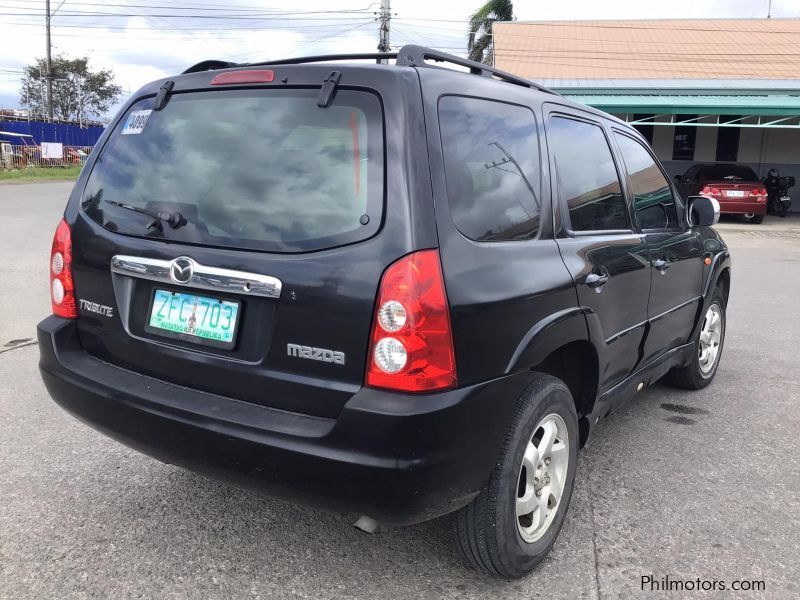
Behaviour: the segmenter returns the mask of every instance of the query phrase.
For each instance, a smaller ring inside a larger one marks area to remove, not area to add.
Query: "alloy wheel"
[[[528,543],[534,542],[543,536],[555,518],[563,493],[569,465],[569,437],[566,425],[562,417],[553,413],[546,416],[540,421],[526,447],[520,468],[515,506],[518,531],[523,540]]]
[[[705,315],[700,334],[699,341],[699,362],[700,370],[703,376],[708,376],[713,370],[720,352],[724,331],[724,327],[721,307],[715,302],[710,306]]]

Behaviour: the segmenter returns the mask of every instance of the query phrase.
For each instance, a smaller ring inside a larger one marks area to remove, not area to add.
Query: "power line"
[[[126,8],[135,8],[181,10],[194,10],[214,12],[249,12],[290,15],[361,13],[371,11],[376,2],[374,2],[366,7],[345,9],[327,10],[288,10],[284,8],[256,7],[246,7],[238,8],[233,6],[223,7],[200,4],[182,4],[177,3],[163,4],[148,4],[130,3],[123,0],[124,4],[106,3],[80,2],[70,1],[69,7],[92,6]],[[13,0],[17,3],[26,3],[39,5],[41,0]],[[2,8],[11,8],[21,10],[37,10],[39,9],[14,6],[2,6]]]
[[[326,35],[310,40],[306,41],[301,44],[300,48],[317,43],[326,39],[343,35],[352,31],[374,23],[374,19],[369,21]],[[240,54],[220,57],[219,60],[228,60],[250,56],[260,53],[260,49],[255,51]],[[160,67],[161,69],[166,70],[183,66],[187,63],[184,62]]]
[[[145,13],[149,16],[164,18],[191,19],[240,20],[264,20],[268,19],[283,20],[303,20],[307,19],[316,20],[331,18],[335,19],[340,17],[323,15],[340,15],[365,14],[367,10],[348,11],[340,10],[338,11],[316,11],[266,12],[260,11],[247,14],[178,14],[165,12],[161,13]],[[103,17],[115,18],[140,16],[143,13],[127,12],[86,11],[70,10],[59,13],[60,17],[90,18]],[[4,16],[39,17],[46,14],[46,10],[35,12],[0,12]],[[0,5],[0,9],[11,10],[33,10],[31,9]],[[139,8],[133,4],[127,8]],[[115,5],[121,8],[125,8],[120,5]]]
[[[216,33],[222,31],[228,31],[232,32],[241,31],[252,31],[256,32],[271,29],[290,29],[311,28],[313,25],[307,25],[269,24],[268,26],[260,25],[228,27],[215,26],[211,27],[171,27],[169,31],[182,32],[203,32]],[[53,25],[53,29],[97,29],[118,30],[149,31],[153,29],[152,27],[141,27],[122,25],[104,25],[64,24]],[[323,24],[319,24],[318,27],[334,27],[354,21],[354,19],[339,18]],[[37,23],[15,23],[16,26],[41,28],[41,25]],[[365,22],[373,22],[374,18],[365,18]]]

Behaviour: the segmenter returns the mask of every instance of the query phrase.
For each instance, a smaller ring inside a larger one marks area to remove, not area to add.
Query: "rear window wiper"
[[[104,202],[151,217],[154,220],[148,225],[147,229],[156,228],[160,231],[163,230],[162,221],[167,223],[171,228],[176,229],[187,222],[180,212],[155,211],[112,200],[102,200]]]

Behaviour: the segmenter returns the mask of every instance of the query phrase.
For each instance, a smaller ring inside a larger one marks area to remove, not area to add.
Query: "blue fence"
[[[66,145],[75,146],[94,146],[105,129],[100,126],[93,126],[82,128],[77,125],[56,123],[49,123],[38,121],[6,121],[0,120],[0,131],[32,135],[37,146],[44,142],[59,142]]]

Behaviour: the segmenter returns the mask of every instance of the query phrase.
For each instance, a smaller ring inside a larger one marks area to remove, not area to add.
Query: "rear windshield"
[[[380,102],[374,94],[340,89],[328,108],[317,107],[318,90],[213,90],[174,94],[162,111],[153,111],[153,97],[133,104],[103,149],[89,177],[81,202],[86,214],[109,230],[131,235],[212,246],[285,252],[299,252],[328,248],[365,239],[379,230],[383,204],[383,123]],[[163,216],[180,214],[179,227],[173,227]],[[163,215],[161,220],[140,211]]]
[[[706,181],[723,181],[727,180],[734,181],[757,181],[758,179],[753,170],[747,167],[733,165],[731,166],[723,166],[707,167],[700,170],[699,175],[699,179]]]

